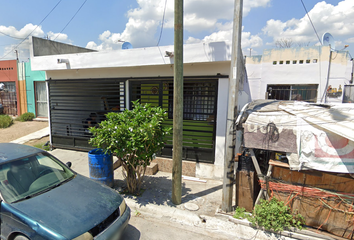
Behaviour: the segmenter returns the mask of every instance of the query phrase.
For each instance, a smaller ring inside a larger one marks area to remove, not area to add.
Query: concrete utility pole
[[[223,189],[222,202],[222,211],[227,212],[232,212],[233,185],[234,181],[234,171],[235,143],[236,139],[235,134],[236,128],[234,124],[236,119],[237,111],[238,97],[239,87],[239,83],[241,75],[241,65],[238,61],[242,61],[242,58],[238,59],[238,57],[242,55],[241,51],[242,14],[243,0],[235,0],[234,12],[233,29],[232,47],[231,62],[229,80],[228,112],[227,122],[226,129],[226,137],[224,167]]]
[[[182,186],[182,157],[183,135],[183,0],[175,0],[175,15],[174,38],[174,91],[173,114],[173,158],[172,181],[172,202],[175,204],[181,204]]]

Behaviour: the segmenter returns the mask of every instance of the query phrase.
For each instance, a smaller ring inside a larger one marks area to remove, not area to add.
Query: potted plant
[[[142,181],[146,168],[154,158],[155,154],[163,148],[165,136],[170,134],[171,128],[163,126],[163,122],[168,118],[167,114],[161,107],[152,107],[149,104],[141,105],[138,100],[133,102],[133,110],[126,110],[120,113],[112,112],[106,114],[106,120],[100,123],[98,127],[91,127],[89,130],[93,135],[89,143],[96,147],[108,150],[115,154],[118,159],[119,164],[123,167],[123,172],[126,179],[127,188],[130,193],[135,193],[140,191]]]

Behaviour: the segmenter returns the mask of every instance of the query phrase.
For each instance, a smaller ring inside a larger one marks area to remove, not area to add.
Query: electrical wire
[[[167,0],[165,0],[165,3],[163,15],[161,26],[161,29],[159,38],[157,44],[158,47],[161,39],[161,38],[163,30],[164,24],[165,14],[167,2]]]
[[[308,17],[313,28],[320,43],[322,46],[322,43],[319,36],[318,35],[318,34],[314,25],[311,19],[305,6],[303,2],[303,0],[300,0],[305,10]]]
[[[88,0],[85,0],[73,16],[69,21],[59,33],[53,40],[54,41],[57,37],[58,39],[58,37],[66,28],[68,26],[78,13],[85,4],[87,1]]]
[[[2,34],[11,38],[19,40],[23,40],[23,38],[14,37],[5,33],[0,31],[0,34]]]
[[[4,59],[5,57],[11,53],[27,39],[44,21],[54,10],[60,3],[63,0],[59,0],[59,1],[51,10],[42,20],[26,37],[17,45],[10,51],[6,54],[0,58],[0,59]]]

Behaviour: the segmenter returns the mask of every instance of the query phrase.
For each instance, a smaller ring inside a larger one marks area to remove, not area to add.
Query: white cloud
[[[5,33],[0,35],[1,38],[3,36],[7,38],[10,36],[16,38],[18,38],[18,42],[4,47],[4,51],[2,57],[5,59],[15,59],[16,57],[15,50],[17,50],[20,59],[25,59],[29,58],[29,50],[30,46],[29,39],[24,39],[29,36],[42,37],[47,37],[52,40],[69,43],[73,42],[68,38],[67,34],[61,33],[63,34],[55,33],[49,31],[46,35],[42,29],[42,26],[32,25],[34,24],[29,23],[19,30],[12,26],[4,26],[0,25],[0,32]],[[21,43],[22,39],[24,41]],[[9,35],[6,36],[4,34]]]
[[[187,43],[211,42],[222,41],[231,41],[232,39],[232,22],[222,25],[220,25],[220,29],[223,29],[206,36],[202,39],[198,39],[193,37],[189,37],[186,42]],[[257,48],[262,46],[263,44],[263,40],[257,35],[253,35],[249,32],[242,32],[241,42],[241,46],[244,51],[247,49],[252,48]]]
[[[118,41],[119,39],[131,42],[134,47],[140,47],[153,46],[157,44],[157,36],[160,29],[165,6],[165,0],[137,0],[139,7],[128,11],[127,13],[128,21],[123,32],[119,33],[113,33],[106,31],[99,36],[100,44],[97,44],[94,40],[87,43],[86,47],[98,50],[106,50],[119,49],[121,45]],[[194,0],[187,0],[184,6],[184,29],[193,36],[196,33],[205,31],[210,33],[209,39],[231,39],[228,23],[233,20],[234,4],[234,0],[220,0],[216,1]],[[164,27],[166,29],[172,29],[174,26],[174,1],[167,0]],[[243,16],[246,16],[252,8],[268,6],[270,0],[245,0],[243,8]],[[195,38],[191,37],[186,41],[189,43],[196,41],[202,41]]]
[[[28,36],[31,33],[32,36],[43,36],[44,34],[44,33],[41,28],[41,26],[34,25],[30,23],[28,24],[26,24],[22,29],[18,30],[15,27],[11,26],[8,27],[0,25],[0,30],[3,34],[4,33],[13,37],[20,38],[24,38]]]
[[[349,38],[345,40],[345,42],[350,43],[354,43],[354,37],[350,38]]]
[[[29,56],[29,49],[30,45],[28,39],[25,40],[24,39],[30,34],[33,36],[41,37],[45,34],[44,33],[40,26],[34,25],[30,23],[25,25],[22,29],[18,30],[15,27],[11,26],[5,26],[1,25],[0,27],[0,31],[8,36],[1,34],[0,35],[1,38],[3,36],[7,38],[10,36],[16,38],[18,38],[18,43],[12,44],[5,47],[4,50],[3,54],[0,58],[7,59],[16,59],[15,49],[16,51],[17,49],[19,57],[23,59],[27,59]],[[21,43],[22,39],[24,41]]]
[[[309,11],[309,15],[315,27],[320,39],[325,32],[329,32],[333,35],[335,39],[349,37],[354,31],[354,22],[351,20],[354,19],[354,0],[343,0],[335,6],[327,3],[324,1],[318,3]],[[309,20],[308,16],[306,14],[300,19],[292,19],[284,22],[272,19],[268,20],[266,25],[263,29],[263,32],[275,41],[282,38],[289,38],[293,40],[293,42],[298,43],[318,42],[318,39]]]
[[[68,38],[67,34],[61,33],[54,33],[51,31],[50,30],[47,34],[48,38],[51,40],[59,41],[60,42],[70,43],[73,42],[69,39]]]

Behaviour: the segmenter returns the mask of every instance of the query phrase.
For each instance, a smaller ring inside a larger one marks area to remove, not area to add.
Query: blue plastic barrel
[[[92,150],[88,152],[89,168],[90,178],[101,183],[106,185],[110,187],[113,187],[113,161],[112,154],[109,150],[107,153],[102,149],[98,148]]]

